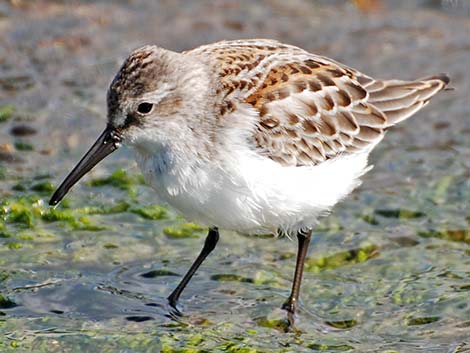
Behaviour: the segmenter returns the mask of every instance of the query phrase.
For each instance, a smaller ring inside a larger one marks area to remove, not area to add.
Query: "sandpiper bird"
[[[368,155],[381,140],[388,128],[408,118],[426,105],[432,97],[449,83],[448,77],[442,74],[414,81],[376,80],[334,60],[310,53],[297,47],[271,40],[257,39],[218,42],[180,53],[153,46],[145,46],[131,53],[110,85],[107,97],[108,113],[107,126],[96,142],[62,183],[50,200],[50,205],[56,205],[80,178],[123,143],[131,147],[147,182],[154,188],[160,200],[169,204],[189,219],[207,225],[209,231],[201,252],[185,276],[168,298],[169,304],[175,308],[181,293],[202,262],[215,247],[219,238],[219,227],[247,234],[286,233],[298,236],[298,254],[291,294],[282,307],[287,311],[288,322],[292,325],[299,295],[304,263],[313,227],[319,218],[361,183],[359,178],[371,168],[367,166]]]

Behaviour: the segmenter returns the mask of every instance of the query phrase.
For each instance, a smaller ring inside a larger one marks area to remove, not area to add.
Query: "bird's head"
[[[107,118],[107,126],[94,144],[56,190],[49,203],[54,206],[63,198],[72,186],[97,164],[123,144],[129,145],[142,153],[157,153],[159,148],[175,141],[195,140],[203,124],[211,125],[208,121],[209,111],[210,84],[205,66],[195,58],[163,49],[155,46],[145,46],[134,51],[125,61],[109,87],[107,98],[108,111]]]

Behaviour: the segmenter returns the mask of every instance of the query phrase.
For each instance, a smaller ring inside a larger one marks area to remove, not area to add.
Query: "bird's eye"
[[[137,108],[138,113],[143,114],[143,115],[148,114],[152,111],[153,107],[153,104],[145,102],[144,103],[140,103]]]

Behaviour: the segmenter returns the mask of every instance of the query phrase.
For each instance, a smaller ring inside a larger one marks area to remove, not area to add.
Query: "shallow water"
[[[356,6],[346,1],[185,2],[181,1],[20,1],[0,2],[0,323],[0,352],[95,352],[470,352],[470,108],[468,101],[470,94],[470,9],[466,1],[356,1]],[[446,71],[452,78],[455,90],[441,93],[420,114],[390,132],[370,157],[375,167],[364,179],[364,184],[317,226],[308,258],[296,331],[283,333],[284,314],[279,308],[289,292],[297,245],[287,239],[246,237],[223,231],[218,249],[210,256],[182,296],[183,318],[171,320],[165,300],[202,246],[205,230],[156,205],[151,189],[144,185],[128,151],[123,149],[95,169],[87,179],[77,185],[55,212],[44,205],[57,185],[104,127],[106,86],[130,49],[152,42],[177,51],[221,39],[250,37],[276,38],[334,58],[376,77],[414,78]]]

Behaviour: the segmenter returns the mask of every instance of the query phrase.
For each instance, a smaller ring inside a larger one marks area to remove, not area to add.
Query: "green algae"
[[[327,270],[332,269],[351,264],[360,263],[364,262],[379,255],[379,247],[374,244],[365,244],[359,248],[348,250],[350,251],[342,251],[329,256],[326,256],[318,258],[307,258],[305,264],[305,270],[308,272],[319,272]]]
[[[98,231],[108,229],[108,227],[94,224],[89,218],[84,215],[88,214],[92,214],[89,210],[85,208],[85,210],[79,209],[69,210],[71,209],[62,210],[51,208],[47,208],[49,209],[44,210],[41,216],[42,220],[49,222],[61,222],[66,225],[70,226],[73,230],[81,230]]]
[[[28,187],[23,183],[18,183],[12,186],[12,190],[16,191],[20,191],[23,192],[28,190]]]
[[[134,207],[130,209],[130,213],[131,212],[140,216],[145,219],[152,220],[159,220],[164,219],[167,215],[167,209],[159,205],[147,205],[149,206],[138,207]]]
[[[0,238],[11,238],[13,235],[13,233],[5,231],[6,230],[0,230]]]
[[[91,206],[87,207],[77,208],[75,211],[78,213],[86,215],[106,215],[122,213],[128,211],[131,206],[130,205],[130,204],[125,201],[120,201],[115,204],[110,206],[91,207]]]
[[[362,215],[362,219],[367,223],[371,225],[375,226],[380,224],[376,217],[372,214],[368,213],[366,213]]]
[[[207,230],[205,228],[193,223],[189,222],[181,224],[171,227],[165,227],[162,232],[169,237],[178,238],[183,238],[198,237],[202,232]]]
[[[255,281],[251,278],[244,277],[239,275],[231,274],[215,274],[210,277],[211,279],[215,281],[226,282],[231,282],[250,283],[254,283]]]
[[[85,215],[92,214],[89,209],[57,209],[48,207],[40,197],[36,195],[23,195],[16,199],[12,198],[2,200],[0,204],[0,215],[1,219],[0,234],[0,238],[11,238],[12,240],[5,244],[10,249],[15,250],[23,248],[25,242],[36,240],[40,235],[43,239],[46,237],[52,238],[53,234],[46,232],[42,229],[49,223],[59,223],[64,227],[75,230],[100,231],[109,228],[106,226],[96,224]],[[119,211],[123,209],[122,205],[117,204],[115,209],[113,206],[95,213],[108,213],[111,211]],[[49,184],[39,183],[35,191],[48,190]],[[24,232],[29,229],[36,230],[33,232]]]
[[[129,175],[127,171],[123,169],[116,169],[110,176],[101,178],[97,178],[89,181],[89,185],[95,187],[99,187],[107,185],[123,190],[128,191],[134,192],[135,185],[143,184],[143,177],[140,175]]]
[[[346,352],[354,350],[354,347],[346,344],[339,345],[337,344],[315,343],[311,343],[313,344],[309,344],[306,346],[312,350],[312,351],[323,352]]]
[[[41,194],[48,194],[52,193],[55,189],[55,186],[49,181],[44,181],[36,182],[37,178],[32,180],[22,180],[12,186],[12,190],[17,191],[25,192],[29,191],[33,191],[38,193]],[[26,193],[25,197],[29,197],[32,195],[30,195]]]
[[[0,282],[2,282],[8,279],[11,276],[5,271],[1,270],[0,273]]]
[[[433,317],[414,317],[407,319],[406,324],[406,325],[411,326],[421,325],[425,325],[433,323],[438,321],[442,318],[435,316],[431,316]]]
[[[374,211],[377,215],[388,218],[407,219],[420,218],[426,216],[426,214],[422,212],[418,211],[414,211],[405,209],[378,209]]]
[[[34,150],[34,146],[30,143],[25,141],[17,141],[14,143],[14,147],[19,151],[32,151]]]
[[[47,232],[48,224],[55,224],[66,231],[91,231],[96,232],[114,229],[114,223],[106,222],[102,216],[109,216],[121,214],[134,214],[146,221],[156,221],[170,217],[165,207],[157,205],[147,205],[137,204],[133,201],[118,201],[109,204],[78,207],[71,207],[71,200],[64,200],[58,208],[49,207],[43,197],[48,197],[55,189],[54,185],[49,181],[50,175],[40,175],[27,179],[19,179],[11,188],[16,194],[3,198],[0,202],[0,239],[9,239],[1,245],[10,250],[21,250],[34,243],[52,241],[56,240],[55,232]],[[135,183],[141,183],[141,178],[138,174],[130,176],[120,170],[111,177],[113,185],[126,189]],[[196,225],[186,224],[167,231],[174,236],[194,236],[200,228]],[[104,246],[105,249],[112,249],[114,246]]]
[[[1,294],[0,295],[0,309],[9,309],[13,308],[17,306],[17,304],[7,297],[6,297]]]
[[[12,117],[15,111],[16,110],[14,105],[8,104],[7,105],[1,106],[0,109],[0,123],[6,122],[8,120]]]
[[[269,318],[265,316],[261,316],[263,317],[258,317],[254,320],[258,326],[270,329],[274,329],[281,332],[286,332],[289,326],[288,325],[288,321],[285,319],[277,319]]]
[[[39,211],[34,205],[37,199],[33,198],[26,198],[22,197],[15,201],[7,200],[3,200],[0,204],[0,215],[6,224],[11,223],[15,223],[30,228],[34,226],[34,221],[35,217]]]
[[[41,181],[43,182],[39,182],[32,185],[30,189],[33,191],[35,191],[41,193],[50,193],[54,191],[55,190],[55,186],[49,181]]]
[[[353,327],[357,325],[358,324],[356,320],[352,319],[348,320],[330,321],[325,321],[326,324],[332,327],[339,329],[348,329]]]
[[[179,335],[175,333],[164,334],[160,337],[162,345],[161,353],[209,353],[214,352],[237,353],[265,353],[273,351],[271,350],[261,349],[254,346],[250,338],[240,335],[234,337],[226,338],[221,342],[215,342],[211,344],[207,341],[209,337],[216,333],[211,328],[202,332],[196,332],[189,335]]]
[[[78,230],[96,231],[100,231],[110,229],[108,226],[94,224],[89,218],[84,216],[80,216],[72,222],[68,223],[72,226],[73,229]]]
[[[45,210],[43,214],[41,216],[42,220],[46,221],[47,222],[57,222],[62,221],[71,223],[75,222],[75,216],[73,211],[71,210],[65,209],[67,210],[62,210],[54,208],[50,208],[50,209]]]
[[[124,332],[120,333],[93,332],[92,330],[85,330],[72,334],[68,334],[60,335],[60,331],[56,336],[60,339],[52,341],[48,335],[38,335],[34,340],[33,344],[35,352],[61,353],[64,352],[74,353],[91,352],[111,353],[116,352],[130,352],[149,353],[160,352],[161,346],[158,338],[155,334],[143,333],[128,333]]]
[[[146,278],[155,278],[163,276],[180,276],[180,275],[172,271],[167,270],[163,269],[158,269],[160,270],[154,270],[141,274],[141,277]]]
[[[456,242],[460,242],[470,244],[470,229],[441,229],[443,230],[438,230],[418,231],[418,235],[425,238],[437,238],[451,241]]]
[[[9,249],[14,250],[23,248],[23,244],[18,242],[9,242],[6,244]]]
[[[67,208],[49,208],[39,196],[34,195],[23,195],[16,199],[5,199],[0,204],[0,215],[2,218],[2,225],[0,229],[5,237],[9,236],[9,232],[5,231],[6,224],[17,224],[27,228],[34,228],[41,220],[48,223],[59,222],[68,225],[77,230],[102,230],[107,228],[103,226],[94,225],[87,215],[106,215],[126,212],[130,206],[127,202],[119,202],[113,205],[100,207],[87,207],[71,209]],[[33,185],[30,189],[39,192],[49,193],[53,185],[48,182],[42,182]],[[16,189],[23,191],[23,187],[16,186]],[[20,186],[25,184],[16,184]]]
[[[119,248],[119,246],[115,244],[111,243],[107,243],[102,246],[106,249],[115,249]]]
[[[224,352],[231,353],[262,353],[267,352],[263,350],[259,350],[255,348],[248,347],[246,344],[234,342],[227,342],[218,347],[220,350]]]

